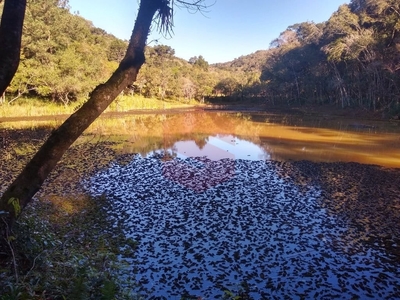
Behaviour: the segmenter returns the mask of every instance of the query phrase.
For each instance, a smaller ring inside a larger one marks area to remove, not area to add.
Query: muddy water
[[[127,258],[132,275],[138,284],[134,291],[145,298],[178,299],[183,296],[190,298],[215,299],[230,295],[241,295],[250,299],[301,299],[305,298],[342,299],[395,299],[400,297],[400,232],[397,228],[400,221],[400,171],[384,167],[400,167],[400,145],[398,125],[389,123],[361,123],[350,120],[310,120],[261,114],[250,115],[218,113],[192,112],[177,114],[124,118],[106,119],[95,124],[91,129],[92,134],[116,134],[108,129],[107,124],[119,124],[118,151],[123,159],[92,177],[87,183],[89,193],[108,197],[114,208],[109,218],[130,237],[138,241],[139,245],[135,258]]]
[[[303,119],[298,117],[279,117],[262,113],[254,114],[233,114],[210,112],[190,112],[170,115],[164,114],[118,118],[118,116],[101,120],[91,127],[92,132],[112,135],[119,134],[123,143],[119,145],[121,153],[140,153],[144,156],[155,153],[166,152],[175,157],[186,157],[205,156],[211,159],[231,158],[236,159],[249,159],[253,160],[264,159],[281,161],[296,160],[307,160],[319,162],[358,162],[364,164],[375,164],[388,167],[400,167],[400,127],[398,123],[382,122],[363,122],[352,120]]]
[[[400,122],[377,121],[373,122],[347,119],[308,118],[293,116],[279,116],[266,113],[255,113],[251,114],[195,111],[168,114],[160,113],[156,114],[118,113],[106,114],[96,121],[85,134],[98,136],[118,143],[116,147],[121,154],[130,153],[139,153],[143,156],[151,155],[155,153],[167,152],[173,157],[186,157],[205,156],[211,159],[225,158],[258,160],[263,159],[282,161],[295,160],[308,160],[316,162],[358,162],[364,164],[371,164],[400,168]],[[4,118],[0,120],[0,128],[37,128],[43,126],[57,126],[65,116],[58,120],[53,116],[28,119]]]
[[[88,193],[107,197],[113,208],[109,214],[111,221],[139,243],[135,257],[126,257],[133,280],[132,291],[146,299],[180,299],[183,295],[187,298],[218,299],[224,295],[240,295],[247,299],[400,299],[400,169],[387,169],[386,167],[400,168],[399,126],[395,123],[378,122],[374,123],[349,120],[303,119],[262,114],[231,114],[212,112],[187,112],[174,114],[106,116],[95,122],[80,141],[109,141],[117,154],[110,166],[99,171],[84,182]]]

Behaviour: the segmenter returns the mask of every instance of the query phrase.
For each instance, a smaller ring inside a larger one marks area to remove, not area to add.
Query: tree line
[[[289,26],[279,37],[272,41],[268,50],[258,52],[249,56],[240,58],[223,66],[236,70],[241,69],[247,71],[257,69],[260,73],[260,82],[245,87],[249,95],[262,97],[274,103],[297,104],[336,104],[342,107],[353,106],[395,114],[400,114],[400,2],[395,0],[353,0],[348,4],[341,5],[326,22],[316,24],[312,22],[305,22]],[[259,63],[256,59],[261,59],[263,63]]]
[[[88,93],[100,82],[108,78],[118,65],[124,54],[127,46],[127,42],[121,41],[101,29],[94,27],[91,22],[86,20],[78,15],[74,15],[69,12],[68,2],[64,0],[39,0],[27,2],[21,45],[21,55],[19,68],[7,90],[8,102],[12,102],[23,96],[35,96],[67,104]]]
[[[393,0],[353,0],[348,4],[341,5],[326,22],[320,23],[307,22],[291,25],[269,44],[271,48],[240,57],[228,63],[209,65],[203,56],[192,57],[188,61],[176,57],[174,49],[164,45],[146,46],[146,60],[136,81],[123,92],[162,99],[200,100],[221,96],[229,99],[246,101],[246,99],[257,97],[273,103],[296,104],[336,104],[342,107],[353,106],[396,113],[400,112],[400,2]],[[128,43],[119,39],[99,28],[94,27],[92,23],[76,14],[70,14],[67,0],[40,0],[28,2],[25,20],[21,51],[21,61],[19,69],[7,91],[8,102],[16,101],[20,96],[34,96],[67,104],[80,98],[86,97],[95,86],[107,79],[123,57]]]
[[[81,98],[86,98],[96,85],[106,80],[117,67],[124,56],[129,42],[121,40],[101,29],[94,26],[91,21],[86,20],[78,14],[71,14],[67,0],[38,0],[27,2],[21,45],[21,54],[19,68],[1,101],[10,103],[16,101],[21,97],[36,97],[44,100],[62,103],[67,105]],[[211,67],[202,55],[191,57],[188,61],[176,57],[174,49],[164,45],[147,45],[145,51],[146,61],[136,81],[123,92],[162,99],[194,99],[201,100],[213,94],[215,86],[230,72]],[[4,4],[0,2],[0,12],[3,8]]]

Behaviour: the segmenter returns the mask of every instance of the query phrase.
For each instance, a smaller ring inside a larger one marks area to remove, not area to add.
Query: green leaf
[[[14,210],[15,216],[18,216],[20,214],[21,210],[21,208],[20,203],[18,198],[12,197],[8,200],[8,205],[12,205],[12,206]]]

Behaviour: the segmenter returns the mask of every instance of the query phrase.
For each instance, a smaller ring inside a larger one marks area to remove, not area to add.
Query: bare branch
[[[215,0],[212,4],[208,4],[207,5],[206,0],[197,0],[190,2],[182,0],[173,0],[173,4],[180,8],[186,8],[189,12],[193,13],[197,12],[201,12],[203,13],[208,12],[207,9],[214,5],[216,2]]]

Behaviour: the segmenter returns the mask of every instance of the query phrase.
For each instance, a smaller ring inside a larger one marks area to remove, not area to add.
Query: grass
[[[186,99],[184,102],[177,100],[161,100],[154,98],[146,98],[142,96],[119,96],[110,106],[106,111],[119,112],[123,112],[131,110],[144,109],[157,109],[155,110],[164,109],[169,109],[191,107],[189,106],[199,105],[200,103],[194,100],[187,101]]]
[[[54,115],[71,114],[75,108],[72,106],[66,106],[58,104],[53,102],[40,100],[35,98],[22,98],[11,104],[7,104],[0,105],[0,117],[21,117],[42,116],[46,115],[50,116]]]
[[[75,111],[83,104],[85,100],[78,101],[66,106],[61,104],[35,98],[22,98],[10,104],[6,104],[0,105],[0,118],[11,117],[24,117],[43,116],[70,115]],[[146,98],[142,96],[131,96],[121,95],[117,97],[106,111],[109,112],[124,112],[132,110],[155,109],[164,109],[183,108],[196,105],[200,105],[200,103],[194,100],[187,101],[173,100],[161,100],[153,98]]]

